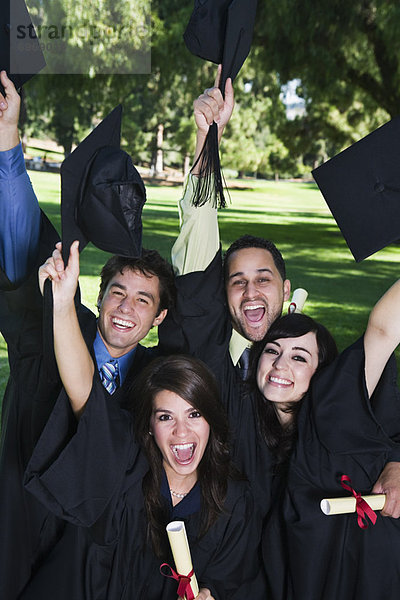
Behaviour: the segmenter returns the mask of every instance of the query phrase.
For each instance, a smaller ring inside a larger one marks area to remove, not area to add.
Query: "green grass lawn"
[[[397,264],[400,260],[400,249],[397,245],[385,249],[360,264],[355,262],[316,185],[311,183],[252,181],[239,181],[241,189],[236,189],[238,182],[234,181],[230,193],[231,201],[228,207],[220,213],[221,240],[224,248],[241,235],[246,233],[269,238],[277,244],[286,259],[288,276],[292,281],[292,288],[303,287],[310,293],[305,312],[324,323],[334,334],[341,350],[363,333],[370,309],[382,294],[399,276]],[[178,216],[176,204],[181,192],[181,186],[149,186],[147,187],[148,199],[143,212],[144,247],[158,249],[163,256],[169,258],[171,248],[178,232]],[[95,310],[100,268],[109,256],[90,245],[83,252],[81,262],[81,284],[83,300],[91,309]],[[60,232],[59,201],[59,175],[36,172],[30,172],[31,179],[44,210]],[[0,391],[4,389],[7,376],[7,361],[5,343],[0,339]],[[151,331],[146,342],[151,345],[156,342],[156,333]]]

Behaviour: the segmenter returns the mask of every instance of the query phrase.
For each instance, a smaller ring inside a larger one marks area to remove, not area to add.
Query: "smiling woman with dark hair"
[[[385,598],[396,599],[400,583],[400,571],[396,557],[400,549],[400,523],[396,520],[378,517],[378,523],[366,531],[360,528],[356,515],[325,516],[319,508],[322,498],[349,495],[341,484],[342,476],[349,476],[358,493],[383,492],[375,483],[386,463],[399,453],[400,405],[396,379],[396,365],[392,353],[400,340],[400,320],[397,309],[400,299],[400,279],[382,298],[372,311],[365,335],[338,357],[334,339],[324,327],[309,317],[299,314],[285,315],[273,324],[264,339],[253,348],[251,383],[259,426],[259,433],[275,459],[275,472],[281,473],[283,485],[266,523],[263,539],[263,553],[272,599],[277,600],[344,600]]]
[[[321,324],[306,315],[293,313],[277,319],[270,328],[263,340],[254,344],[250,356],[250,364],[249,381],[255,400],[260,431],[269,448],[274,455],[276,465],[285,464],[289,456],[296,438],[297,414],[301,405],[298,396],[304,396],[309,386],[311,376],[332,362],[338,354],[336,343],[329,331]],[[293,365],[300,377],[303,390],[299,390],[290,384],[280,380],[278,369],[271,382],[265,373],[285,347],[289,349],[294,348]],[[290,389],[292,400],[284,395]]]

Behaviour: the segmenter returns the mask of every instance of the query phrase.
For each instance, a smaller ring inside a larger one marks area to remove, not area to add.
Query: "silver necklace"
[[[170,488],[170,494],[174,496],[181,499],[187,496],[188,494],[188,492],[184,493],[178,493],[174,491]]]

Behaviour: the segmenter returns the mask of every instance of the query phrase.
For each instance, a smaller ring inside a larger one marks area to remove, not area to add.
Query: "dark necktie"
[[[247,377],[249,368],[249,366],[250,348],[245,348],[239,360],[241,377],[244,381]]]
[[[103,385],[109,394],[113,394],[119,385],[119,368],[117,360],[113,360],[108,362],[104,363],[100,370],[100,378]]]

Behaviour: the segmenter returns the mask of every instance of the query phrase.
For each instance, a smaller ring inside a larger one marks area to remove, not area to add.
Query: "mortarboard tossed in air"
[[[222,70],[219,87],[224,95],[226,79],[230,77],[233,81],[245,60],[250,50],[252,40],[257,4],[257,0],[195,0],[194,9],[184,34],[184,38],[187,48],[195,55],[218,64],[222,64]],[[218,131],[216,123],[213,123],[209,130],[205,143],[199,158],[200,164],[200,177],[193,203],[198,206],[204,204],[212,195],[211,183],[213,174],[215,179],[215,188],[217,204],[225,206],[223,187],[218,148]]]
[[[24,0],[0,0],[1,5],[0,18],[0,70],[5,70],[10,78],[13,82],[17,90],[37,73],[46,66],[46,63],[29,14],[26,6]],[[0,92],[4,95],[4,88],[0,83]]]
[[[61,210],[63,253],[64,261],[67,265],[70,246],[74,240],[79,240],[79,250],[83,249],[89,241],[102,250],[115,254],[136,257],[141,255],[142,243],[142,229],[141,214],[146,198],[145,186],[129,155],[120,148],[122,106],[119,105],[91,132],[63,162],[61,166]]]
[[[400,239],[399,217],[400,213],[400,117],[396,117],[317,168],[312,173],[356,261],[359,262],[386,246]]]

